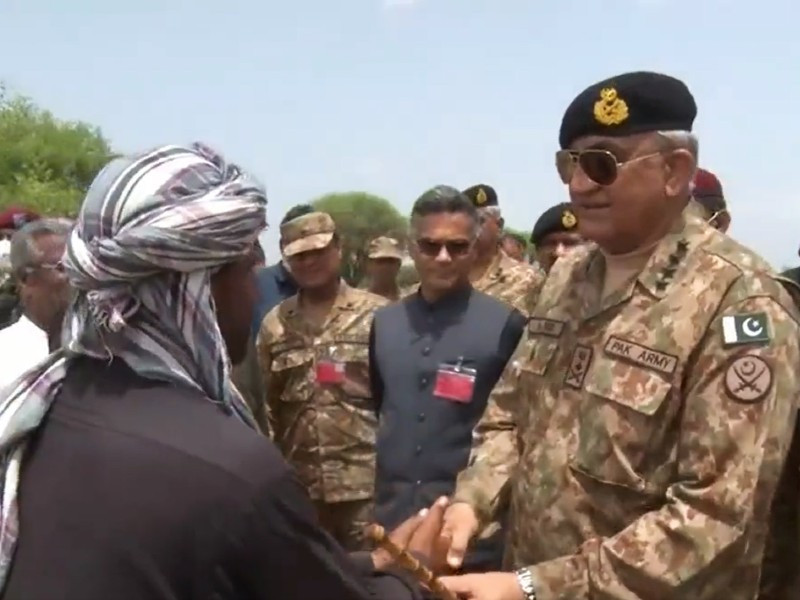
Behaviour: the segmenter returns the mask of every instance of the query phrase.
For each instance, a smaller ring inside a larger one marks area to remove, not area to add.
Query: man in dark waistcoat
[[[472,288],[469,278],[480,224],[477,210],[467,197],[454,188],[440,186],[425,193],[412,207],[412,235],[410,251],[422,280],[418,291],[399,302],[376,310],[370,341],[371,383],[380,421],[377,439],[376,518],[390,528],[438,498],[453,491],[457,473],[467,465],[473,429],[482,415],[489,394],[520,339],[526,319],[510,306]],[[502,531],[477,545],[465,564],[465,570],[485,570],[498,568],[502,555]]]

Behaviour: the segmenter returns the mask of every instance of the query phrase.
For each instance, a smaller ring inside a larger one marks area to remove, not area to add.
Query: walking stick
[[[383,527],[374,523],[367,528],[367,536],[394,559],[397,565],[414,576],[417,581],[432,591],[440,600],[458,600],[434,575],[431,570],[426,567],[407,551],[402,549],[391,540]]]

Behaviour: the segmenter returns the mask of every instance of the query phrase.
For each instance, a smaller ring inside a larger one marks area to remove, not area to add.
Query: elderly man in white
[[[17,280],[23,312],[21,318],[14,324],[0,331],[0,391],[47,355],[58,343],[62,319],[69,300],[70,290],[61,265],[61,261],[72,223],[64,219],[40,219],[24,226],[12,236],[8,255],[12,273]]]

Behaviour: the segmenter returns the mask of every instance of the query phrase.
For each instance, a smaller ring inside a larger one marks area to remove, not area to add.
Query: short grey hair
[[[688,151],[693,156],[696,164],[699,159],[699,141],[696,135],[691,132],[682,130],[671,130],[667,131],[660,131],[656,134],[665,141],[670,149],[683,149]]]
[[[502,219],[502,214],[500,206],[488,206],[477,209],[480,215],[489,215],[495,219],[498,220]]]
[[[46,235],[52,235],[64,238],[68,237],[73,227],[73,223],[70,219],[56,218],[44,218],[26,224],[11,237],[9,256],[12,272],[18,275],[26,270],[39,265],[42,259],[42,253],[37,244],[37,238]]]

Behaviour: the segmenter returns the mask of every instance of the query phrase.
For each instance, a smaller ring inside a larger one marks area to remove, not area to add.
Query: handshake
[[[371,554],[376,570],[384,570],[393,566],[398,566],[412,572],[422,584],[429,588],[442,600],[525,600],[525,596],[514,573],[496,573],[452,575],[461,567],[468,545],[479,529],[479,523],[475,511],[470,505],[461,502],[451,503],[447,497],[441,497],[429,508],[423,510],[403,523],[385,537],[381,527],[372,526],[368,532],[378,544],[378,548]]]

